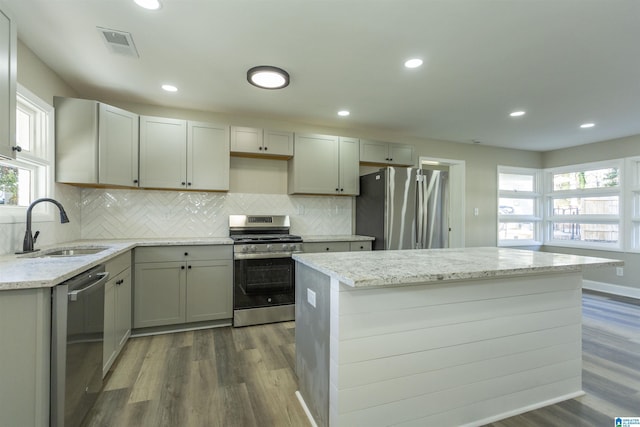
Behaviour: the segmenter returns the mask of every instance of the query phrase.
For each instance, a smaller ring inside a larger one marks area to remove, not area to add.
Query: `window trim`
[[[51,197],[53,190],[54,164],[54,140],[55,112],[54,107],[48,104],[32,92],[18,83],[16,109],[19,108],[20,103],[32,105],[44,113],[38,118],[43,121],[34,129],[35,136],[44,142],[34,142],[38,144],[29,151],[24,150],[16,154],[16,160],[4,161],[2,163],[33,171],[31,189],[31,200],[43,197]],[[27,206],[1,206],[0,211],[0,223],[21,223],[25,221]],[[51,204],[41,204],[33,213],[33,222],[46,222],[55,220],[55,213]]]
[[[609,160],[561,166],[544,170],[544,204],[545,208],[544,217],[544,246],[563,247],[620,252],[625,250],[629,244],[625,238],[627,207],[625,186],[626,176],[625,159],[613,159]],[[572,197],[606,196],[608,195],[618,195],[619,210],[617,215],[609,214],[557,215],[553,214],[553,199]],[[618,167],[619,175],[618,187],[602,187],[579,189],[559,190],[553,191],[553,177],[557,174],[611,168]],[[594,224],[614,224],[618,226],[618,243],[589,242],[557,239],[553,239],[553,226],[559,223]]]
[[[542,174],[540,169],[498,165],[497,172],[497,246],[502,247],[529,246],[541,246],[543,243],[543,211]],[[499,209],[501,198],[522,199],[533,200],[533,215],[509,215],[501,214]],[[500,175],[505,174],[528,175],[533,177],[533,191],[500,190]],[[533,239],[501,239],[500,236],[501,225],[509,223],[533,223]]]

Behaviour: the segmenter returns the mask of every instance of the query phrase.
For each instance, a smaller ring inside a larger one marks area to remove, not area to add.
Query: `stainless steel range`
[[[254,215],[230,215],[229,220],[229,233],[234,242],[234,314],[233,323],[236,327],[291,320],[295,319],[295,269],[291,254],[302,251],[302,237],[289,234],[290,220],[288,216]]]

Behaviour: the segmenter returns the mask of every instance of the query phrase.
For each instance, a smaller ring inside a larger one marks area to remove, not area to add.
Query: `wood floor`
[[[242,328],[221,328],[136,338],[131,339],[107,378],[103,392],[83,427],[203,427],[288,426],[303,427],[310,426],[296,398],[294,321],[275,324]],[[490,424],[494,427],[583,426],[610,426],[615,416],[640,416],[640,303],[636,300],[585,292],[583,300],[583,384],[584,396]]]

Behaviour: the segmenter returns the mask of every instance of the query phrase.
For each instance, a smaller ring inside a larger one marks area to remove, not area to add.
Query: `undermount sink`
[[[74,248],[58,249],[46,251],[41,253],[36,256],[38,257],[74,257],[86,255],[90,255],[98,253],[108,249],[107,247],[76,247]]]

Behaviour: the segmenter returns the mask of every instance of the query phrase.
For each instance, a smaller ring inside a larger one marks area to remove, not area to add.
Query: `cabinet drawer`
[[[307,253],[320,252],[350,252],[350,247],[349,242],[316,242],[312,243],[303,243],[303,252]]]
[[[135,253],[135,263],[155,262],[176,261],[221,259],[228,260],[232,260],[233,247],[230,245],[208,245],[203,246],[160,246],[136,248]]]
[[[131,267],[131,251],[127,251],[127,252],[120,255],[106,262],[106,269],[109,273],[112,279],[126,269]]]
[[[350,242],[350,250],[353,251],[371,251],[372,247],[372,245],[371,241],[359,241],[355,242]]]

